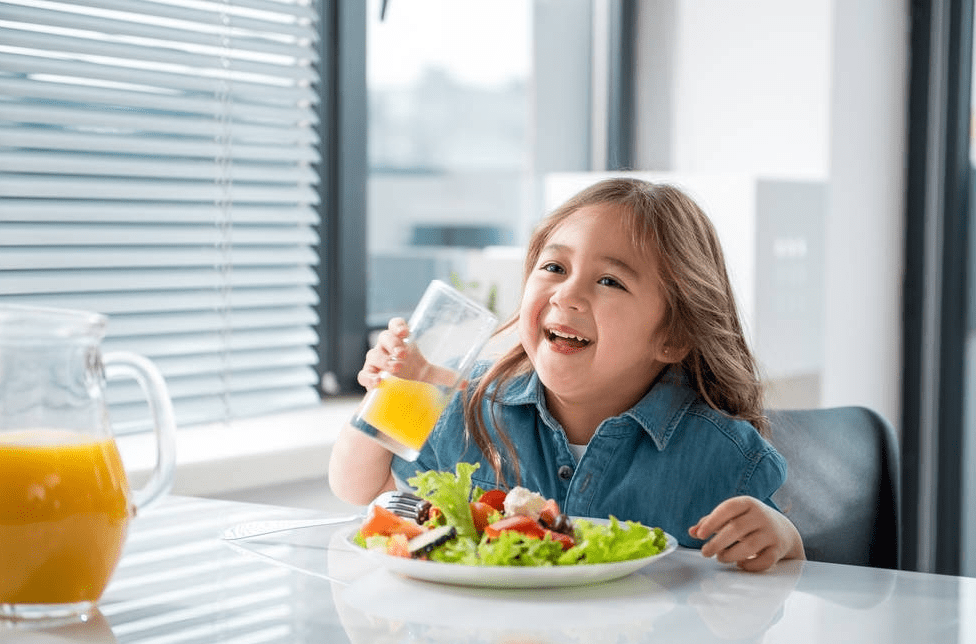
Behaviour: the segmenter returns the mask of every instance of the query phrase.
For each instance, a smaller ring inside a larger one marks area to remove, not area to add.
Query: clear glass
[[[476,360],[497,325],[497,319],[491,312],[442,281],[434,280],[429,285],[409,320],[410,334],[406,341],[408,348],[407,355],[400,359],[403,367],[394,375],[382,373],[380,384],[370,391],[351,424],[404,459],[414,460],[452,396],[463,387]]]
[[[105,332],[106,318],[96,313],[39,307],[0,306],[0,572],[0,621],[10,624],[35,625],[89,618],[118,563],[130,521],[137,511],[171,489],[174,465],[174,427],[172,407],[164,381],[150,361],[135,354],[115,352],[102,356],[99,346]],[[149,402],[159,451],[156,469],[144,487],[132,493],[115,443],[104,398],[105,378],[132,377],[140,384]]]

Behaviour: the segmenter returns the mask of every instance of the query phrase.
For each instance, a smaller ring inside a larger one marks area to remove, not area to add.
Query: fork
[[[245,539],[296,529],[346,523],[364,519],[374,506],[380,506],[400,516],[420,522],[423,518],[425,505],[429,507],[429,502],[409,492],[403,491],[388,491],[380,494],[370,503],[362,513],[344,516],[307,519],[289,519],[252,521],[239,524],[224,531],[221,536],[222,540],[231,541]]]

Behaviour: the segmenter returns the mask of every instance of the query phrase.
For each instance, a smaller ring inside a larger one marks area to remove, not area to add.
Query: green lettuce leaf
[[[479,544],[478,553],[480,565],[491,566],[554,566],[563,550],[562,545],[548,538],[542,540],[527,537],[515,531],[506,531],[490,542],[486,540]]]
[[[429,558],[434,561],[475,566],[555,566],[562,552],[562,545],[549,539],[542,540],[530,538],[515,531],[506,531],[490,542],[485,537],[479,542],[469,538],[459,538],[446,543],[430,553]]]
[[[631,521],[621,522],[615,517],[611,515],[609,525],[598,524],[584,519],[575,519],[576,545],[562,554],[559,561],[560,565],[571,565],[579,563],[593,564],[622,561],[650,556],[662,552],[667,545],[666,536],[660,528],[650,528],[639,523]]]
[[[459,537],[469,537],[474,539],[478,537],[469,506],[472,490],[472,473],[479,468],[479,464],[458,462],[455,473],[430,470],[408,479],[407,483],[416,489],[418,495],[428,500],[442,512],[447,524],[455,527]]]

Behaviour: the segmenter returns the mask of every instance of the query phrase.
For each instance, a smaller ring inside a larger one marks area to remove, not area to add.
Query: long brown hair
[[[714,227],[698,205],[677,187],[629,178],[612,178],[597,183],[576,194],[542,220],[529,241],[523,272],[523,286],[554,230],[581,207],[598,204],[618,205],[639,252],[655,251],[666,305],[662,329],[670,345],[690,348],[681,364],[689,377],[693,388],[710,407],[749,422],[764,436],[768,436],[768,422],[763,409],[763,388],[756,362],[745,339],[723,255]],[[477,382],[465,400],[464,413],[467,430],[491,465],[499,482],[503,482],[503,455],[490,436],[481,405],[490,394],[491,423],[495,425],[516,480],[520,480],[520,467],[513,443],[494,418],[494,402],[510,381],[533,368],[520,342],[497,360]],[[517,311],[495,334],[516,327],[520,315]]]

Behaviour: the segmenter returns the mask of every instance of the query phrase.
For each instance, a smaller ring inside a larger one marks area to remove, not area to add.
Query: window
[[[180,427],[317,404],[318,234],[320,200],[317,71],[321,12],[318,2],[298,0],[93,0],[82,4],[44,0],[10,0],[0,7],[0,302],[98,310],[110,317],[103,350],[128,349],[152,358],[167,380]],[[141,396],[135,384],[109,387],[113,424],[120,433],[143,429]]]
[[[525,0],[511,2],[432,0],[417,2],[371,0],[367,20],[368,161],[368,325],[384,328],[391,316],[408,316],[431,278],[451,282],[505,317],[516,307],[521,277],[521,247],[542,213],[542,181],[548,171],[589,169],[592,7],[590,0],[571,0],[559,3]]]

